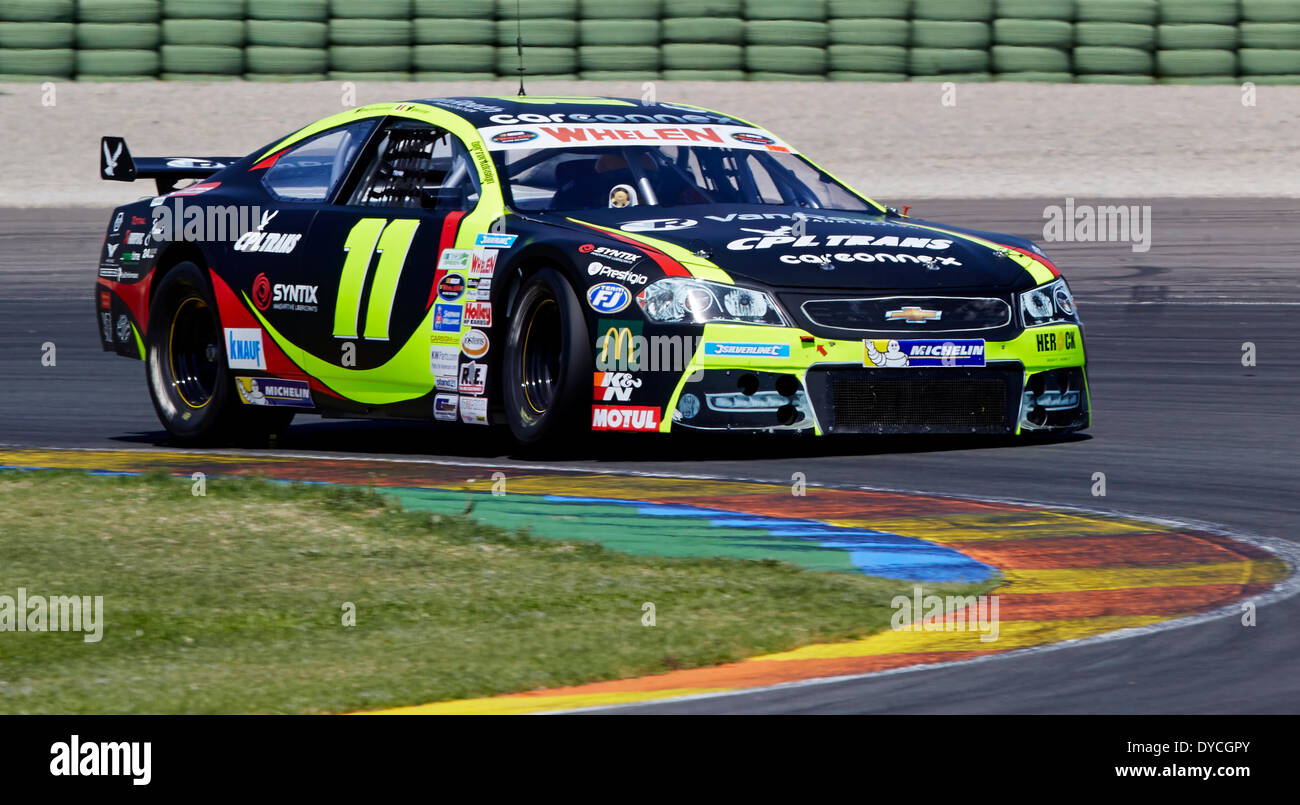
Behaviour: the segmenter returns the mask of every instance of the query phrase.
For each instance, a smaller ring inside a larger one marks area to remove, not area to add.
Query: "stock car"
[[[120,136],[101,139],[101,179],[155,181],[157,194],[114,209],[99,257],[96,309],[103,350],[142,360],[152,401],[163,426],[180,442],[209,442],[276,433],[297,414],[507,425],[521,444],[587,431],[795,431],[819,435],[1067,432],[1088,427],[1090,406],[1081,322],[1067,282],[1040,248],[1026,239],[915,220],[850,189],[775,134],[736,117],[693,106],[618,98],[448,97],[368,105],[330,116],[242,157],[133,157]]]

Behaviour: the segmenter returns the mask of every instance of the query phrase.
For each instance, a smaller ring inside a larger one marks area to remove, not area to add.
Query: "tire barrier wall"
[[[511,79],[518,75],[517,37],[522,33],[524,74],[534,78],[606,80],[961,81],[1035,81],[1142,84],[1300,83],[1300,0],[517,0],[401,0],[0,0],[0,81],[254,80],[259,81],[373,80],[455,81]]]

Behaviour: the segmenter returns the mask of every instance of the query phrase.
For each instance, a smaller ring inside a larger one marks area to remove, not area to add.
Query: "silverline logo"
[[[81,742],[79,735],[73,734],[68,742],[59,741],[52,744],[50,750],[52,757],[49,768],[51,776],[131,776],[133,785],[148,785],[151,781],[151,742]]]

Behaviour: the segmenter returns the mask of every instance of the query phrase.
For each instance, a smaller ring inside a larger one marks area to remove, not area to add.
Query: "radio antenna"
[[[524,67],[522,46],[520,0],[516,0],[516,11],[517,33],[516,44],[517,48],[518,62],[517,70],[519,74],[519,87],[518,96],[526,96],[524,81],[525,67]]]

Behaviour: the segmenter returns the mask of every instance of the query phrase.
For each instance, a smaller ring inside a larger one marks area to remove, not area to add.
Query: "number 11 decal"
[[[373,257],[377,252],[379,257],[371,285],[365,320],[364,339],[387,340],[389,336],[389,323],[398,282],[419,222],[415,219],[398,219],[366,218],[357,222],[350,232],[343,247],[346,255],[340,279],[335,312],[333,335],[338,338],[356,338],[358,334],[361,298]]]

